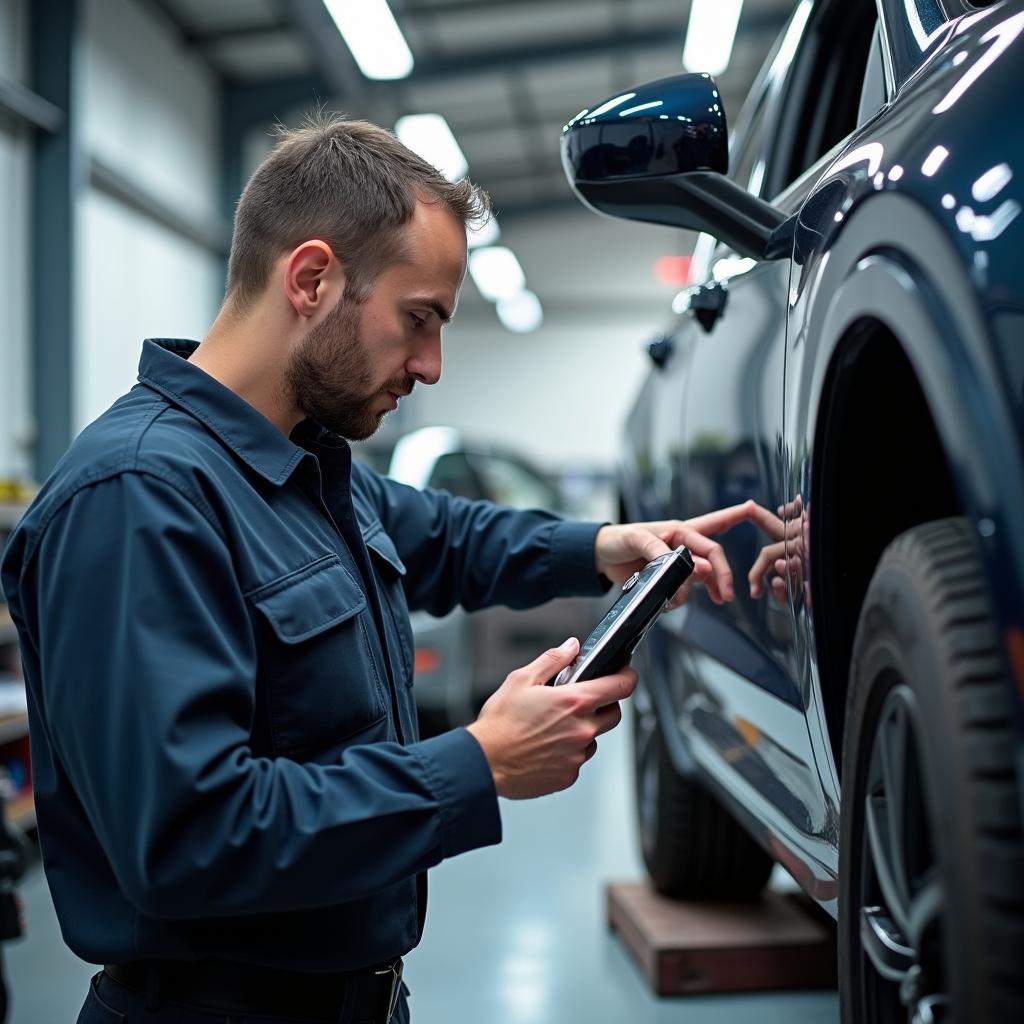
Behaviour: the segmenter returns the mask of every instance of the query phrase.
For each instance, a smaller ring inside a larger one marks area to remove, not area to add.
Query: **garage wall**
[[[28,260],[32,131],[27,127],[0,114],[0,285],[0,414],[0,477],[29,477],[31,460],[29,450],[32,430],[29,371],[29,297]],[[28,0],[5,0],[0,5],[0,75],[27,84],[27,36]]]
[[[84,150],[186,220],[200,223],[218,218],[218,157],[219,102],[216,80],[208,68],[178,45],[176,32],[152,8],[127,0],[87,0],[83,3],[82,132]],[[224,266],[222,257],[88,185],[78,203],[75,306],[76,326],[74,425],[79,430],[134,384],[142,338],[151,335],[200,337],[213,319],[222,296]]]
[[[685,251],[688,243],[681,232],[598,217],[586,210],[569,210],[548,215],[520,218],[503,227],[502,244],[510,245],[524,268],[528,287],[539,295],[546,316],[543,326],[532,334],[513,334],[499,325],[493,307],[482,300],[467,276],[454,323],[445,331],[443,376],[438,385],[417,390],[408,406],[416,425],[439,424],[455,426],[474,436],[507,443],[554,472],[570,464],[611,469],[620,451],[623,422],[651,365],[645,351],[646,340],[669,324],[671,300],[679,288],[657,283],[653,267],[658,256]]]

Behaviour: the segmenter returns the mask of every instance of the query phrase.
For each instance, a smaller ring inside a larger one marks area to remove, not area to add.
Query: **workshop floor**
[[[504,843],[445,863],[433,871],[426,934],[421,946],[406,959],[413,1024],[483,1021],[489,1024],[620,1024],[626,1020],[640,1024],[718,1024],[755,1019],[761,1024],[834,1024],[839,1017],[835,992],[778,993],[744,996],[711,996],[659,999],[652,995],[631,960],[604,924],[604,884],[609,880],[640,878],[642,871],[635,847],[630,782],[628,721],[602,740],[600,751],[572,790],[540,801],[502,802]],[[72,1024],[94,968],[77,960],[63,946],[44,881],[36,868],[21,887],[31,930],[28,939],[4,947],[6,973],[14,1004],[9,1024]]]

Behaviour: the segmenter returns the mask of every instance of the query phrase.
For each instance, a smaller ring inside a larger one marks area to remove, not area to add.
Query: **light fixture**
[[[413,56],[390,9],[386,0],[324,0],[324,4],[363,74],[369,79],[388,80],[404,78],[410,74],[414,65]]]
[[[512,251],[504,246],[489,246],[473,250],[469,255],[469,270],[475,284],[483,297],[488,300],[494,302],[514,295],[525,287],[525,276],[520,264]]]
[[[496,218],[491,214],[487,220],[477,227],[467,227],[467,242],[468,248],[473,249],[491,245],[497,241],[500,236],[500,231]]]
[[[725,71],[729,64],[737,29],[743,0],[693,0],[691,7],[681,62],[687,71],[704,72],[714,76]]]
[[[500,299],[496,306],[498,316],[501,322],[508,330],[518,333],[529,333],[541,326],[543,319],[541,303],[534,293],[526,289],[522,289],[510,297]]]
[[[456,181],[468,172],[468,163],[444,116],[434,113],[407,115],[398,119],[395,128],[396,134],[402,143],[435,167],[451,181]]]

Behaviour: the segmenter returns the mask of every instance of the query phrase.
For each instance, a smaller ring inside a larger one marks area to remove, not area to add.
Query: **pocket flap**
[[[370,536],[364,538],[367,547],[376,553],[395,569],[400,575],[405,575],[407,571],[391,539],[382,528]]]
[[[299,643],[349,619],[366,607],[366,596],[351,575],[335,556],[328,556],[267,585],[249,595],[249,600],[267,619],[280,640],[289,644]]]

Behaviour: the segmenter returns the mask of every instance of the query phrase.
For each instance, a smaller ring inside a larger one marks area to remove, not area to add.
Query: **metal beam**
[[[0,75],[0,111],[20,122],[50,133],[58,131],[64,121],[64,112],[59,107],[45,99],[15,80]]]
[[[55,131],[35,133],[31,221],[32,404],[37,427],[34,455],[35,474],[40,481],[47,475],[72,441],[73,379],[75,344],[74,290],[75,216],[76,200],[83,181],[78,134],[77,107],[82,93],[79,86],[78,0],[51,0],[45,4],[30,3],[30,49],[33,92],[46,103],[64,114]]]
[[[329,85],[335,95],[343,98],[348,102],[358,101],[363,97],[370,83],[362,74],[326,8],[320,0],[282,0],[287,17],[301,32],[305,38],[321,76]]]
[[[223,216],[228,224],[233,222],[235,206],[244,186],[246,171],[244,156],[247,135],[256,127],[271,125],[276,120],[283,119],[295,108],[306,103],[323,103],[331,97],[333,91],[319,74],[255,82],[225,81],[222,86],[221,109],[221,205]]]
[[[183,238],[204,248],[215,255],[226,257],[230,242],[230,229],[226,223],[218,220],[214,222],[198,221],[180,213],[127,178],[113,167],[97,157],[88,157],[88,180],[93,187]]]
[[[681,51],[684,27],[680,18],[660,25],[611,34],[606,32],[596,33],[522,47],[498,47],[479,49],[465,55],[418,59],[412,74],[405,82],[410,85],[442,79],[454,79],[491,72],[503,72],[528,66],[568,63],[576,59],[598,56],[614,56],[630,50],[667,46],[677,41]],[[741,21],[740,32],[747,33],[777,32],[785,22],[777,12],[750,13]]]
[[[201,49],[208,49],[219,44],[283,34],[291,34],[295,28],[293,22],[277,19],[271,22],[222,28],[208,31],[185,30],[184,37],[185,44]]]

